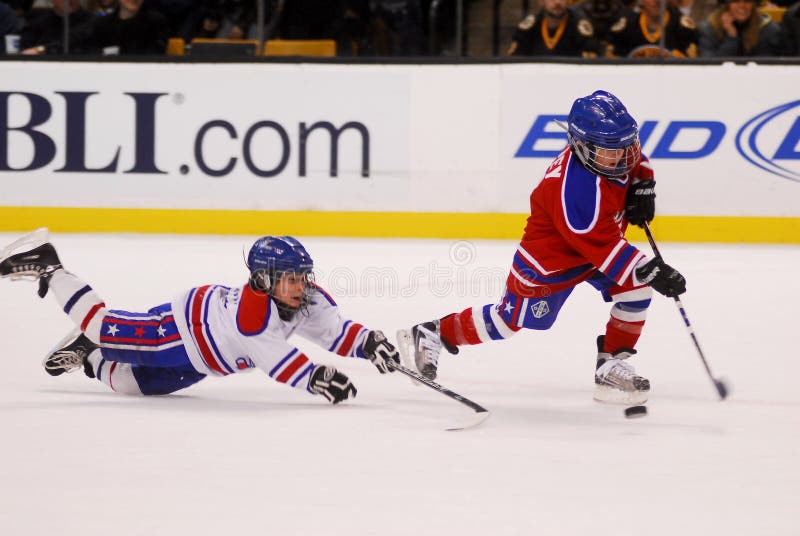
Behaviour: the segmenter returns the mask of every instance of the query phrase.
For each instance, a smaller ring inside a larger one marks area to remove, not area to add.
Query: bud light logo
[[[800,99],[767,110],[746,121],[735,134],[735,147],[739,154],[749,163],[771,174],[800,183],[800,114]],[[729,131],[724,121],[710,120],[674,120],[666,122],[647,120],[640,123],[639,132],[642,147],[647,146],[647,154],[652,159],[694,160],[712,156],[722,145]],[[515,153],[515,158],[553,158],[559,154],[567,140],[567,134],[560,125],[567,121],[567,115],[538,115]],[[692,141],[690,147],[684,147],[687,139]]]
[[[800,182],[800,166],[796,165],[791,169],[789,164],[800,159],[800,151],[798,151],[798,142],[800,142],[800,116],[790,112],[800,107],[800,99],[770,109],[758,115],[746,122],[736,135],[736,147],[738,151],[747,161],[763,170],[787,179]],[[768,145],[764,140],[777,138],[781,140],[777,147]],[[788,123],[792,123],[786,134],[782,135]]]

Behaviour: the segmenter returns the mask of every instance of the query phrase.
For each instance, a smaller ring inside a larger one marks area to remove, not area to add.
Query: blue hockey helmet
[[[572,106],[568,118],[568,135],[573,151],[585,167],[597,174],[609,177],[621,177],[630,172],[639,162],[641,158],[638,125],[618,98],[607,91],[599,90],[588,96],[576,99]]]
[[[255,241],[248,254],[246,263],[250,273],[250,284],[253,289],[269,293],[277,280],[283,273],[292,273],[303,275],[309,281],[313,281],[313,260],[301,243],[291,236],[264,236]]]

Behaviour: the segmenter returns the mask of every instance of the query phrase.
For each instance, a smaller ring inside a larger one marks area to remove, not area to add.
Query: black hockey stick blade
[[[415,371],[390,361],[389,364],[393,369],[434,390],[471,408],[475,413],[472,419],[460,426],[447,428],[447,431],[459,431],[464,430],[478,426],[488,418],[490,414],[489,410],[467,398],[423,376]]]
[[[725,400],[729,393],[729,391],[726,383],[719,379],[714,379],[713,381],[716,388],[719,396],[721,400]]]
[[[462,431],[477,427],[483,423],[490,416],[490,412],[487,410],[483,411],[474,413],[471,418],[467,420],[459,426],[451,427],[446,429],[446,431]]]

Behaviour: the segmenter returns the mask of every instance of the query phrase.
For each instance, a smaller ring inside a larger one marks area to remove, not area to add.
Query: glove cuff
[[[643,256],[637,263],[632,271],[632,281],[635,286],[643,286],[648,284],[640,279],[638,274],[638,270],[654,259]]]

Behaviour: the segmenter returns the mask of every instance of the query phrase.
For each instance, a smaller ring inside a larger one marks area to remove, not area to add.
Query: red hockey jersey
[[[621,178],[612,178],[596,175],[586,169],[567,146],[551,163],[542,180],[532,193],[530,199],[531,212],[520,244],[517,249],[507,283],[508,288],[516,294],[527,297],[546,296],[578,284],[591,276],[598,270],[621,286],[633,285],[633,269],[645,255],[623,237],[628,224],[625,215],[625,199],[630,183],[653,178],[653,172],[645,155],[631,173]]]

